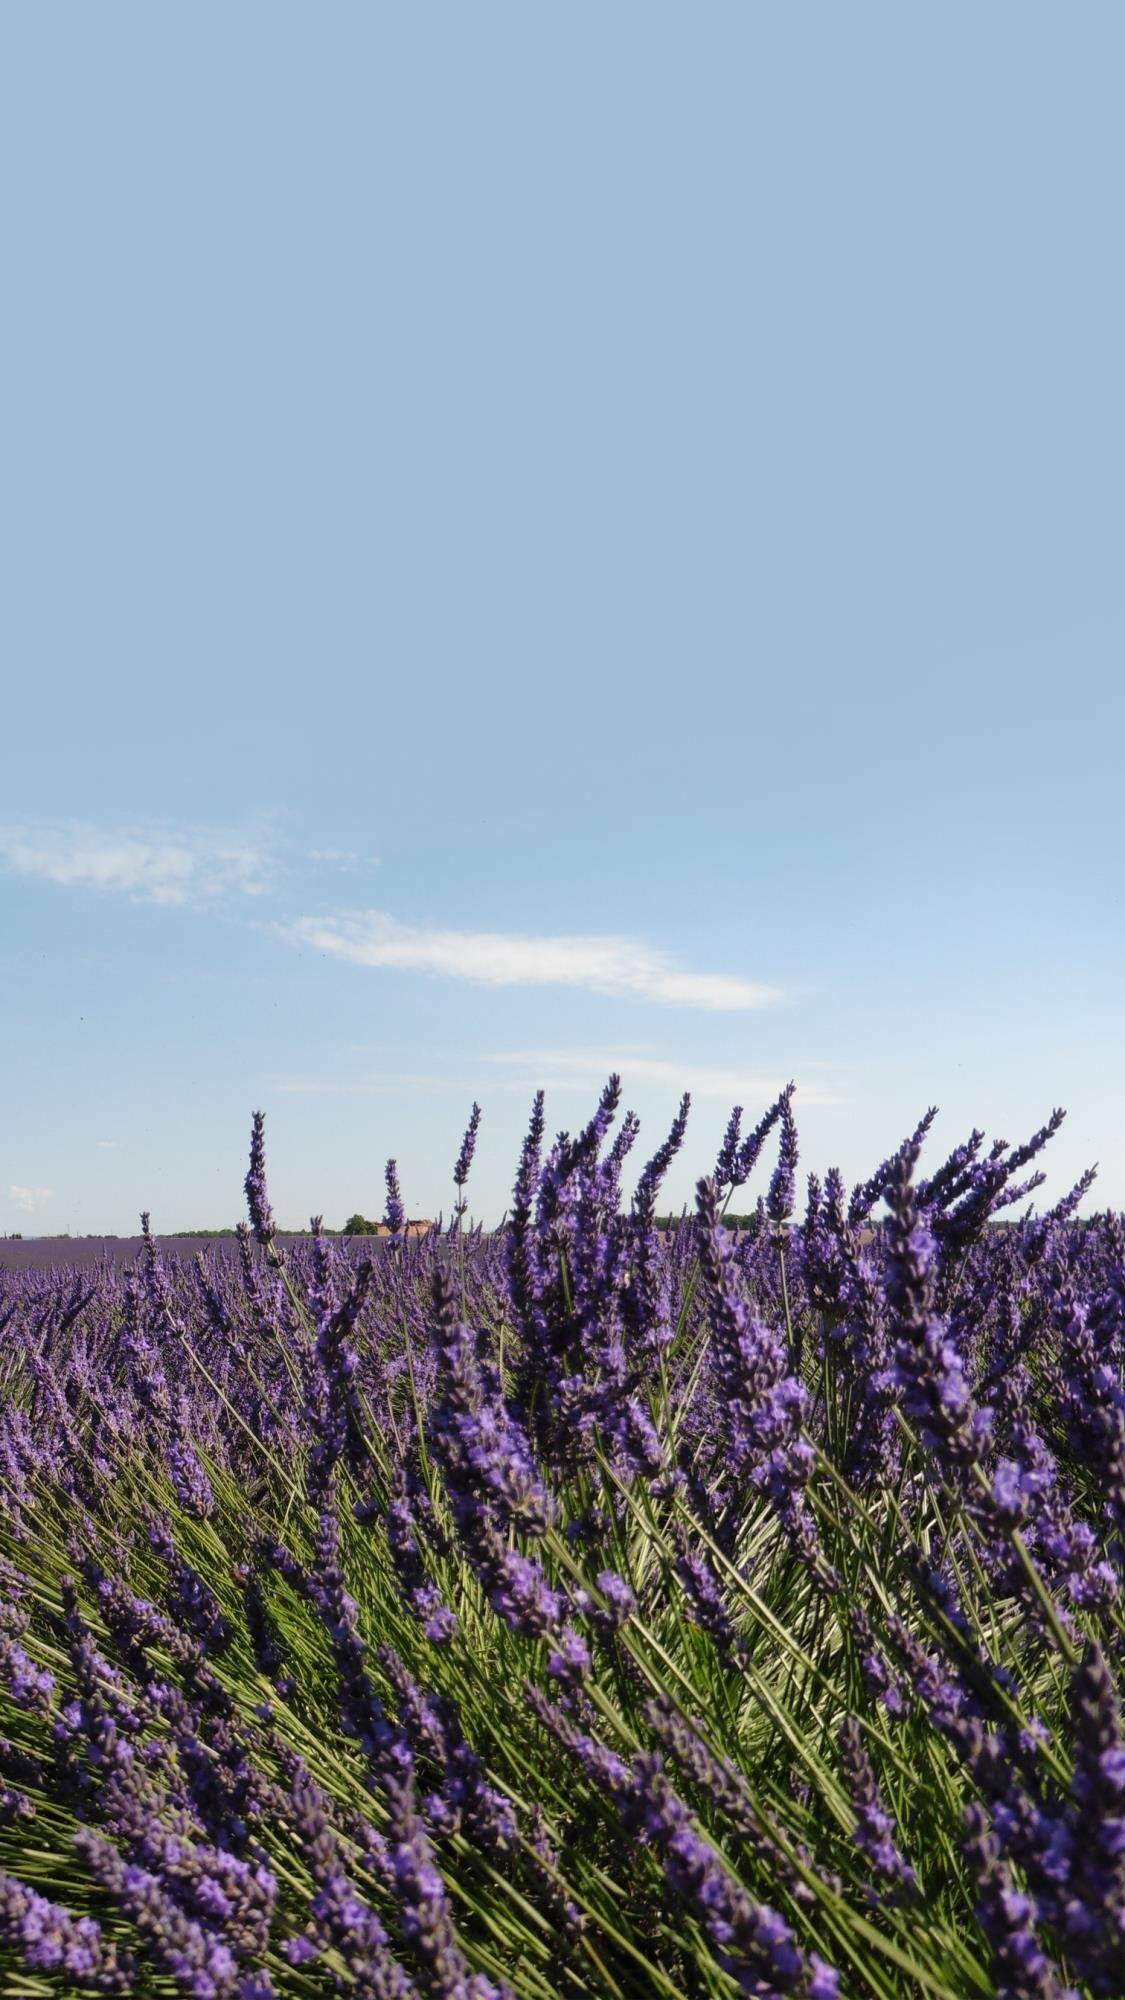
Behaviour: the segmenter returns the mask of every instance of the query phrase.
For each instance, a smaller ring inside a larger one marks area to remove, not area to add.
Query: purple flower
[[[194,1634],[208,1653],[222,1653],[229,1645],[233,1636],[233,1629],[213,1591],[196,1569],[179,1556],[168,1523],[162,1520],[153,1520],[149,1527],[149,1542],[169,1571],[171,1582],[168,1601],[171,1614],[178,1624]]]
[[[766,1199],[767,1213],[776,1224],[781,1224],[793,1212],[796,1196],[796,1170],[798,1162],[798,1147],[796,1127],[792,1114],[792,1096],[796,1086],[789,1084],[779,1100],[779,1113],[781,1125],[778,1161],[770,1183]]]
[[[251,1227],[256,1241],[268,1250],[272,1247],[275,1230],[274,1220],[269,1201],[265,1169],[264,1128],[264,1113],[257,1111],[253,1116],[249,1166],[245,1181],[245,1190]]]
[[[596,1578],[597,1588],[606,1602],[606,1608],[601,1615],[602,1629],[616,1631],[622,1629],[636,1610],[636,1597],[631,1587],[616,1572],[602,1571]]]
[[[408,1602],[432,1643],[443,1644],[455,1637],[460,1627],[454,1611],[445,1605],[427,1570],[425,1552],[428,1545],[437,1550],[439,1540],[430,1497],[412,1456],[405,1464],[400,1461],[392,1467],[390,1496],[384,1510],[388,1547],[394,1569]],[[366,1510],[362,1518],[372,1518]]]
[[[458,1190],[462,1190],[468,1178],[473,1159],[481,1117],[480,1105],[474,1101],[468,1123],[454,1169],[454,1182]]]
[[[720,1963],[747,1995],[778,1995],[808,1991],[808,1970],[788,1923],[772,1908],[754,1902],[715,1848],[696,1829],[687,1808],[668,1783],[660,1755],[644,1753],[634,1758],[631,1785],[623,1806],[627,1824],[633,1824],[660,1852],[671,1887],[694,1907],[716,1947]],[[820,1996],[834,1995],[833,1971],[819,1959],[811,1970]]]
[[[894,1822],[882,1799],[870,1759],[864,1747],[859,1724],[853,1716],[846,1716],[841,1727],[840,1736],[841,1759],[856,1815],[855,1843],[871,1862],[877,1877],[888,1883],[916,1886],[915,1870],[904,1859],[896,1843]]]
[[[300,1842],[316,1888],[311,1907],[313,1934],[286,1939],[281,1948],[291,1965],[307,1964],[325,1945],[334,1949],[343,1961],[352,1982],[373,2000],[416,2000],[418,1989],[406,1971],[395,1962],[386,1928],[375,1910],[358,1890],[345,1867],[343,1843],[329,1816],[329,1801],[299,1760],[291,1759],[291,1793],[285,1803],[286,1814]]]
[[[31,1969],[69,1975],[86,1990],[125,1994],[135,1991],[137,1969],[131,1955],[105,1939],[100,1925],[92,1918],[75,1918],[71,1912],[10,1875],[0,1873],[0,1943],[20,1953]]]
[[[50,1713],[55,1687],[54,1676],[49,1669],[38,1667],[19,1643],[9,1640],[0,1633],[0,1670],[12,1700],[19,1706],[44,1716]]]
[[[384,1222],[392,1237],[396,1239],[401,1237],[406,1225],[406,1214],[399,1185],[396,1159],[387,1160],[385,1171],[386,1199],[384,1215]]]
[[[550,1677],[572,1688],[579,1686],[589,1672],[592,1664],[589,1646],[573,1626],[567,1624],[562,1627],[555,1647],[549,1654],[547,1671]]]
[[[535,1303],[536,1273],[532,1251],[532,1218],[539,1176],[540,1158],[544,1129],[544,1093],[540,1090],[535,1097],[528,1133],[524,1139],[505,1240],[505,1256],[509,1290],[518,1326],[529,1332]]]
[[[846,1219],[853,1226],[863,1222],[884,1192],[895,1170],[903,1148],[881,1164],[873,1175],[855,1187],[849,1201]],[[937,1114],[937,1107],[929,1107],[906,1145],[914,1149],[916,1155],[920,1150],[924,1139]]]
[[[804,1432],[809,1400],[802,1381],[791,1370],[780,1338],[742,1295],[726,1232],[719,1222],[715,1183],[701,1180],[697,1189],[697,1239],[700,1266],[711,1317],[712,1356],[726,1459],[733,1476],[747,1475],[755,1489],[771,1497],[795,1552],[808,1565],[818,1588],[833,1589],[837,1580],[819,1552],[818,1536],[804,1497],[815,1459]]]
[[[629,1767],[621,1756],[583,1729],[539,1688],[530,1683],[525,1685],[524,1694],[528,1707],[547,1731],[574,1756],[597,1790],[617,1799],[624,1798],[629,1782]]]
[[[980,1806],[970,1806],[965,1813],[966,1832],[965,1855],[979,1884],[977,1914],[992,1949],[994,1974],[998,1992],[1007,2000],[1078,2000],[1071,1989],[1064,1986],[1057,1967],[1051,1965],[1036,1934],[1037,1908],[1033,1898],[1017,1890],[1012,1874],[1000,1857],[999,1845]]]
[[[558,1511],[536,1468],[527,1437],[500,1397],[498,1380],[480,1364],[477,1338],[472,1329],[458,1319],[450,1275],[439,1267],[434,1276],[434,1338],[441,1364],[443,1392],[431,1419],[433,1452],[440,1463],[459,1529],[473,1543],[499,1523],[505,1528],[518,1526],[531,1535],[542,1535]]]
[[[764,1147],[765,1141],[782,1115],[792,1090],[790,1085],[768,1109],[753,1131],[742,1141],[735,1156],[733,1168],[730,1178],[732,1187],[741,1186],[748,1180]]]
[[[710,1634],[720,1649],[738,1657],[742,1646],[730,1619],[711,1561],[704,1551],[693,1549],[681,1534],[675,1560],[676,1574],[683,1587],[688,1603],[688,1618]]]
[[[374,1280],[374,1264],[369,1260],[359,1268],[342,1303],[337,1306],[330,1295],[324,1295],[317,1322],[314,1383],[306,1407],[306,1417],[316,1441],[311,1452],[308,1481],[310,1499],[318,1505],[326,1491],[335,1466],[343,1459],[355,1473],[365,1467],[368,1451],[356,1379],[360,1360],[354,1342],[357,1325]]]
[[[1076,1675],[1074,1691],[1076,1753],[1071,1795],[1073,1806],[1066,1910],[1069,1948],[1079,1969],[1101,1995],[1125,1990],[1125,1751],[1114,1684],[1099,1649],[1091,1642]]]
[[[456,1832],[463,1826],[474,1845],[486,1853],[502,1854],[514,1851],[519,1841],[514,1811],[508,1800],[488,1781],[483,1763],[464,1737],[456,1704],[449,1697],[424,1692],[391,1647],[380,1648],[379,1658],[395,1689],[401,1719],[416,1756],[427,1756],[437,1771],[440,1790],[432,1804],[439,1807],[445,1830]]]
[[[675,1157],[683,1145],[691,1103],[690,1094],[684,1093],[666,1140],[642,1171],[635,1193],[624,1252],[628,1271],[622,1297],[622,1311],[631,1347],[637,1352],[652,1357],[664,1351],[672,1340],[671,1291],[667,1261],[655,1223],[657,1194]],[[632,1456],[628,1440],[623,1441],[627,1462]],[[655,1459],[658,1465],[663,1455],[658,1449]]]
[[[905,1416],[915,1424],[923,1443],[934,1452],[943,1472],[958,1487],[965,1490],[969,1471],[979,1465],[991,1424],[991,1410],[977,1407],[966,1376],[965,1365],[944,1319],[936,1313],[937,1260],[934,1238],[920,1214],[917,1195],[910,1182],[917,1152],[909,1146],[900,1156],[885,1192],[891,1216],[887,1262],[887,1286],[895,1335],[893,1376]]]
[[[166,1891],[157,1875],[144,1867],[126,1862],[110,1842],[88,1829],[79,1828],[74,1842],[99,1886],[106,1891],[135,1926],[148,1953],[191,2000],[236,2000],[240,1974],[239,1963],[228,1945],[210,1929],[186,1914]]]
[[[433,1851],[415,1807],[412,1774],[388,1789],[392,1834],[390,1854],[391,1875],[403,1935],[426,1967],[434,2000],[502,2000],[501,1990],[483,1974],[471,1974],[457,1939],[446,1885],[433,1859]]]
[[[743,1106],[737,1105],[732,1109],[716,1161],[714,1176],[716,1187],[720,1190],[734,1185],[743,1111]]]

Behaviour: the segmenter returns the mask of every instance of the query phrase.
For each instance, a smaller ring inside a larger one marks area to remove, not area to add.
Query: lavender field
[[[662,1182],[685,1142],[688,1102],[625,1202],[621,1180],[639,1131],[612,1078],[586,1128],[548,1143],[537,1099],[503,1230],[484,1238],[466,1220],[477,1113],[455,1164],[456,1210],[445,1232],[409,1241],[393,1161],[387,1167],[387,1243],[277,1239],[266,1185],[263,1120],[255,1119],[241,1240],[169,1258],[148,1230],[124,1263],[17,1268],[4,1251],[0,1281],[0,1986],[5,1995],[126,1993],[248,2000],[343,1994],[362,2000],[649,2000],[834,2000],[1046,2000],[1125,1993],[1125,1751],[1117,1695],[1125,1629],[1125,1232],[1118,1216],[1075,1219],[1090,1182],[1036,1210],[1041,1155],[1062,1115],[1015,1148],[974,1133],[943,1161],[932,1116],[861,1186],[800,1175],[791,1089],[746,1133],[737,1113],[698,1186],[695,1216],[658,1231]],[[722,1217],[758,1203],[754,1227],[732,1235]]]
[[[42,1237],[0,1237],[0,1269],[9,1273],[64,1271],[94,1273],[106,1266],[123,1271],[138,1262],[145,1253],[145,1236]],[[225,1236],[177,1236],[155,1239],[157,1250],[166,1263],[190,1262],[202,1253],[220,1267],[238,1260],[242,1252]],[[300,1253],[312,1243],[311,1236],[279,1233],[275,1241],[286,1255]],[[340,1248],[366,1254],[376,1247],[377,1239],[341,1237]]]

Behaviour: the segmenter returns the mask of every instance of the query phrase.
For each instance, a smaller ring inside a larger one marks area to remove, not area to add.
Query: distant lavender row
[[[658,1194],[686,1133],[688,1102],[623,1204],[622,1171],[639,1132],[612,1078],[586,1128],[548,1144],[537,1099],[501,1236],[463,1230],[478,1110],[455,1161],[453,1225],[409,1240],[394,1161],[386,1170],[389,1242],[280,1239],[273,1226],[259,1116],[245,1185],[251,1225],[236,1242],[167,1260],[147,1225],[130,1268],[0,1271],[0,1962],[56,1991],[181,1992],[200,2000],[331,1994],[431,2000],[720,2000],[738,1994],[805,2000],[1063,2000],[1125,1993],[1125,1758],[1116,1685],[1125,1646],[1125,1237],[1119,1217],[1074,1221],[1090,1177],[1039,1217],[1026,1208],[1061,1113],[1017,1148],[973,1134],[931,1172],[921,1162],[933,1115],[859,1187],[809,1175],[801,1195],[792,1089],[748,1132],[736,1112],[688,1222],[657,1229]],[[756,1174],[762,1189],[752,1227],[732,1239],[722,1216]]]
[[[90,1271],[104,1265],[122,1272],[137,1263],[143,1252],[144,1237],[0,1237],[0,1271]],[[235,1237],[189,1236],[162,1237],[158,1234],[155,1241],[165,1263],[190,1262],[200,1253],[234,1261],[238,1255]],[[306,1252],[313,1240],[307,1233],[283,1233],[277,1240],[288,1253]],[[356,1236],[337,1239],[343,1247],[361,1255],[378,1245],[379,1239]]]

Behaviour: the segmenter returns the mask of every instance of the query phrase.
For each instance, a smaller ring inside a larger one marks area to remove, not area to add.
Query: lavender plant
[[[999,1221],[1028,1196],[1061,1113],[1015,1149],[976,1132],[928,1174],[920,1164],[935,1112],[858,1187],[811,1175],[801,1220],[793,1086],[744,1135],[736,1109],[693,1216],[660,1229],[656,1198],[688,1131],[688,1099],[626,1201],[621,1187],[638,1130],[612,1077],[586,1127],[549,1142],[537,1097],[504,1230],[491,1238],[465,1222],[479,1107],[455,1157],[453,1226],[410,1235],[393,1160],[387,1165],[386,1237],[364,1258],[322,1234],[283,1246],[270,1209],[263,1117],[253,1118],[245,1227],[232,1251],[166,1261],[146,1221],[135,1270],[0,1272],[0,1970],[11,1995],[118,1993],[240,2000],[343,1994],[371,2000],[722,2000],[739,1994],[807,2000],[1088,2000],[1125,1993],[1125,1747],[1119,1714],[1125,1568],[1125,1233],[1118,1217],[1075,1218],[1090,1177],[1043,1214]],[[760,1169],[764,1181],[753,1227],[727,1230],[724,1205]]]

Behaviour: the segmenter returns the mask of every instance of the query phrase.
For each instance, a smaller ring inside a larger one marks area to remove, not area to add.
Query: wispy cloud
[[[374,855],[365,855],[353,849],[328,847],[309,850],[308,859],[316,864],[348,871],[364,866],[379,866],[379,857]]]
[[[791,1078],[736,1066],[703,1066],[629,1049],[541,1049],[481,1053],[471,1058],[470,1072],[463,1076],[448,1073],[369,1069],[349,1075],[294,1073],[271,1078],[266,1090],[279,1096],[378,1097],[415,1090],[450,1097],[481,1093],[480,1063],[500,1071],[495,1084],[502,1091],[596,1094],[611,1073],[621,1074],[626,1094],[648,1086],[677,1095],[689,1090],[694,1100],[720,1099],[728,1108],[737,1101],[750,1111],[770,1104]],[[844,1066],[815,1062],[796,1066],[799,1101],[806,1106],[834,1106],[855,1101]]]
[[[694,1098],[719,1098],[729,1105],[739,1101],[748,1109],[770,1104],[790,1079],[786,1076],[769,1076],[735,1067],[709,1067],[622,1051],[548,1049],[491,1053],[482,1060],[519,1072],[518,1082],[513,1078],[513,1087],[594,1090],[613,1072],[621,1074],[625,1088],[645,1083],[667,1086],[677,1092],[689,1091]],[[802,1082],[800,1070],[797,1074],[800,1101],[807,1105],[832,1105],[845,1100],[829,1080]],[[822,1072],[830,1066],[819,1064],[807,1066]]]
[[[444,1091],[472,1089],[470,1084],[456,1085],[449,1077],[427,1073],[396,1073],[380,1076],[338,1077],[290,1076],[273,1079],[268,1086],[270,1092],[282,1095],[381,1096],[412,1089]]]
[[[86,822],[59,819],[0,826],[0,863],[13,872],[66,886],[127,895],[135,901],[174,905],[210,903],[230,893],[254,896],[264,892],[272,879],[271,843],[265,835],[201,827],[146,823],[115,829],[100,828]]]
[[[54,1198],[54,1190],[42,1187],[26,1187],[10,1183],[9,1192],[9,1200],[17,1208],[24,1212],[31,1213]]]
[[[98,1150],[116,1150],[120,1148],[120,1142],[112,1140],[102,1139],[95,1142]]]
[[[382,911],[347,911],[324,917],[304,917],[280,928],[289,940],[359,965],[431,973],[491,986],[552,985],[579,988],[599,994],[723,1011],[756,1008],[780,997],[773,988],[730,974],[691,971],[667,954],[629,937],[569,935],[549,937],[436,929],[402,922]]]

